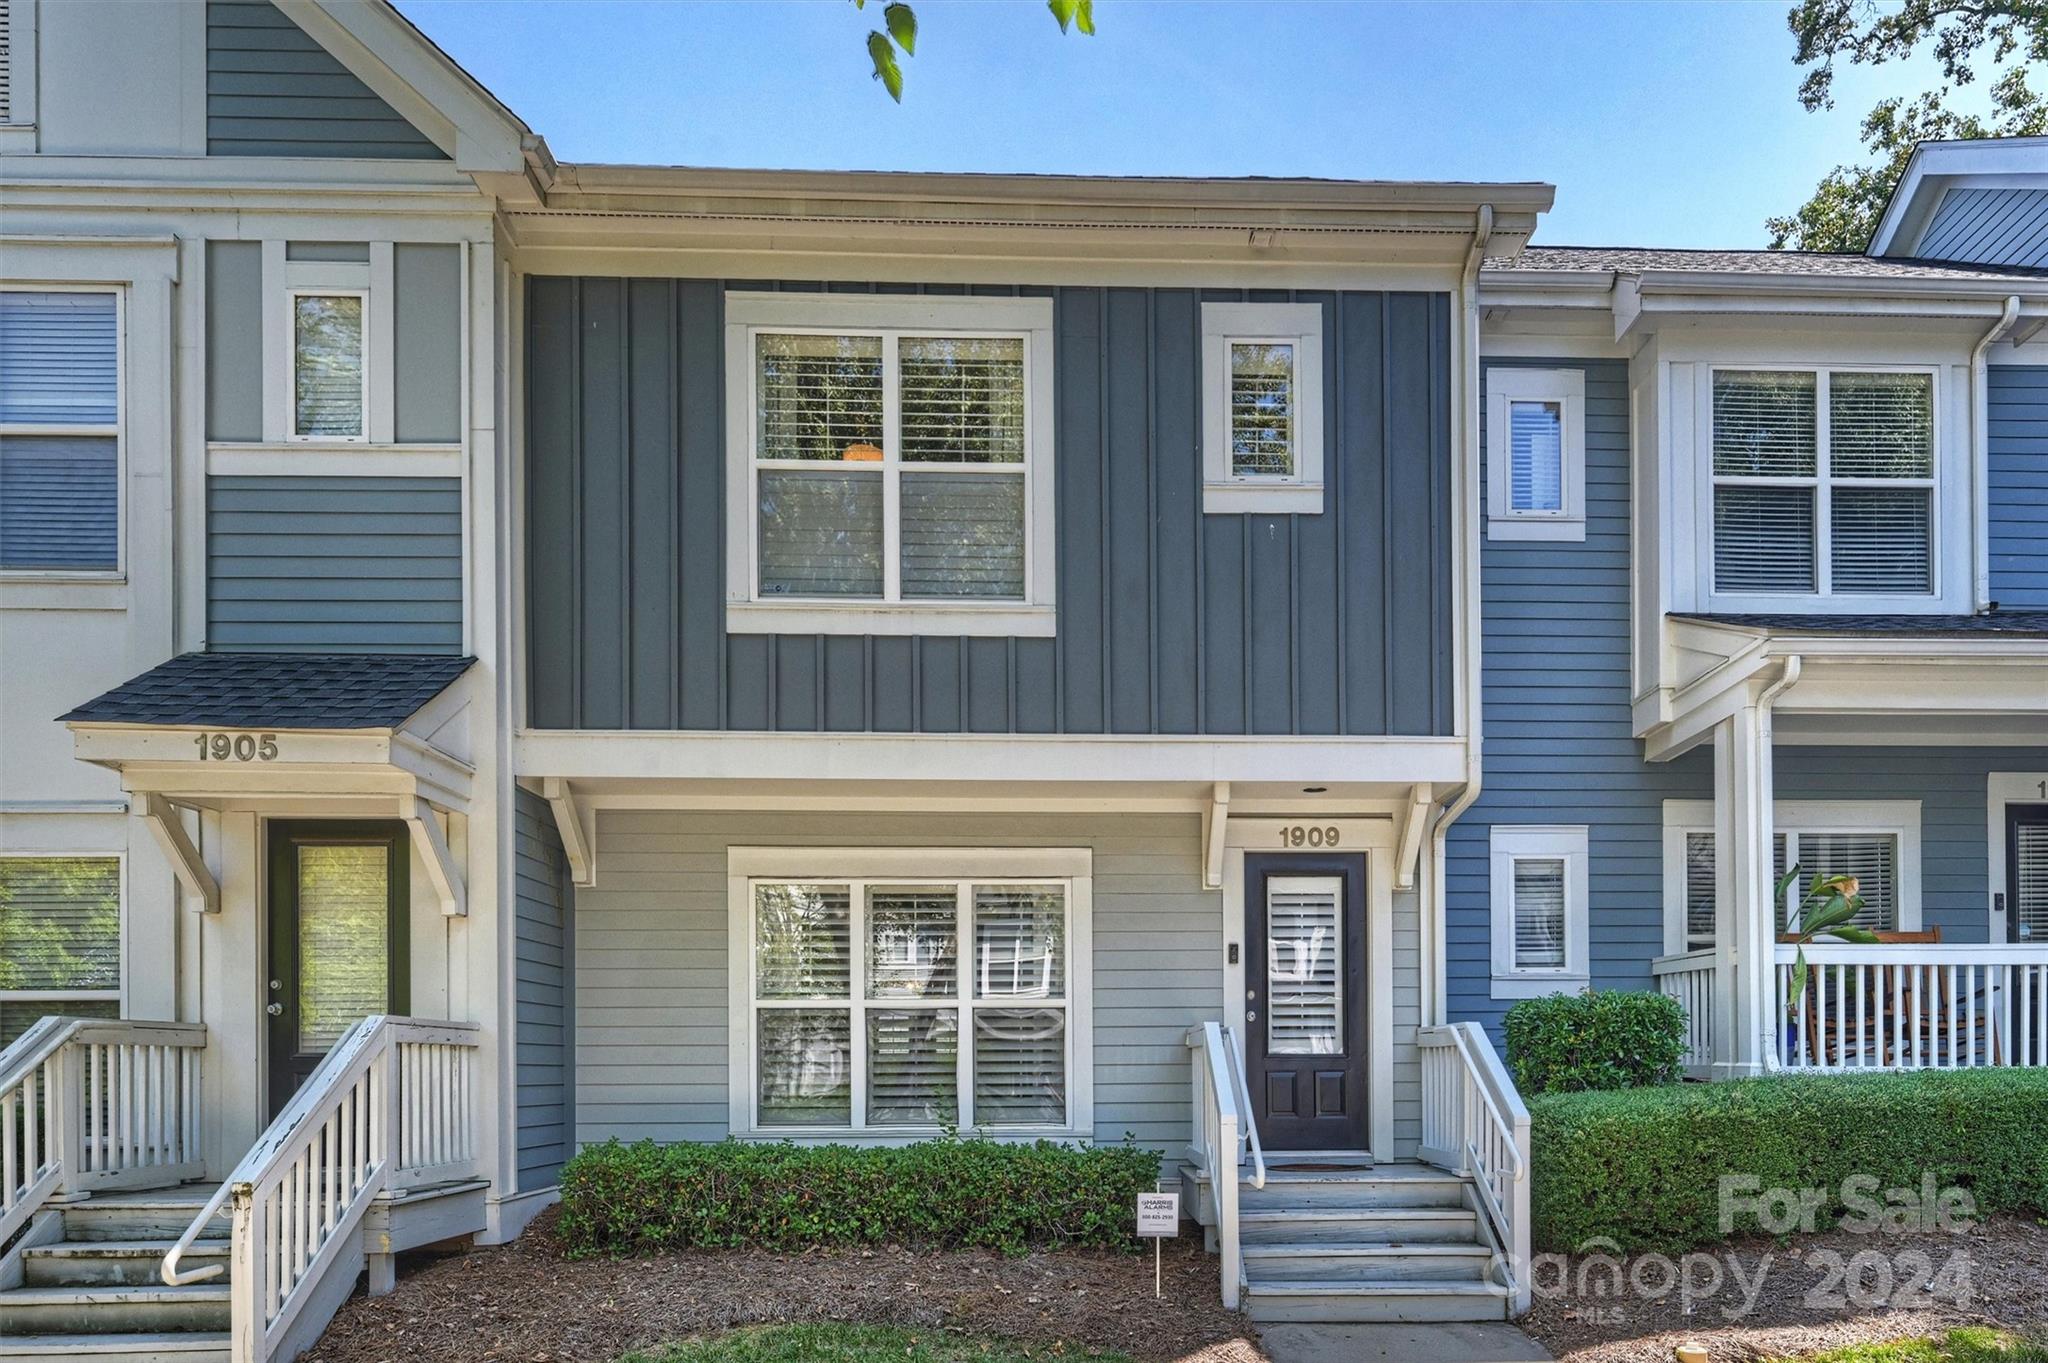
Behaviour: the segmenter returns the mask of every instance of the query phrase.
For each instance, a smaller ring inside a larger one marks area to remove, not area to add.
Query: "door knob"
[[[266,1010],[269,1015],[274,1016],[279,1016],[283,1011],[283,1007],[281,1003],[273,1002],[268,1005]]]
[[[1247,1010],[1246,1017],[1247,1022],[1255,1022],[1257,1019],[1257,1015],[1255,1011]]]

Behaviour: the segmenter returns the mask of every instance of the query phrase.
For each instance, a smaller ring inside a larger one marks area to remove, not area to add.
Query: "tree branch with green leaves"
[[[914,56],[918,35],[918,22],[913,7],[902,0],[894,0],[883,8],[883,29],[872,30],[866,40],[866,48],[873,66],[873,77],[882,83],[892,100],[900,104],[903,96],[904,78],[898,52],[904,57]],[[1092,0],[1047,0],[1047,6],[1063,34],[1072,29],[1091,37],[1095,32]],[[855,7],[864,11],[866,0],[853,0]]]

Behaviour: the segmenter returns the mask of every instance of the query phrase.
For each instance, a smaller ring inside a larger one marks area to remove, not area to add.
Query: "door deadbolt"
[[[269,1015],[274,1016],[282,1015],[283,1009],[282,1003],[273,1002],[268,1005],[266,1010]]]

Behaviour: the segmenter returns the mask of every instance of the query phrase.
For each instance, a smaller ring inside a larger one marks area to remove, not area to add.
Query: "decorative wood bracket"
[[[219,885],[186,832],[176,808],[163,795],[149,794],[142,797],[142,815],[163,851],[181,885],[201,903],[200,912],[216,915],[222,910]]]
[[[1206,888],[1221,888],[1223,884],[1223,869],[1230,791],[1230,782],[1215,782],[1204,827],[1204,884]]]
[[[1407,806],[1401,818],[1396,865],[1396,888],[1402,890],[1414,889],[1417,880],[1421,843],[1434,797],[1433,786],[1429,783],[1417,783],[1411,787]]]
[[[586,888],[595,884],[596,864],[593,839],[586,831],[582,810],[567,779],[548,776],[542,780],[542,794],[551,807],[574,885]]]
[[[466,886],[461,869],[454,861],[434,811],[425,800],[414,796],[403,811],[403,816],[410,829],[412,840],[424,864],[444,916],[467,916]]]

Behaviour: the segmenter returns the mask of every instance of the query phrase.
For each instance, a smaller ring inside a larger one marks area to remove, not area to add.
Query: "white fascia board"
[[[1872,304],[1939,306],[1933,315],[1998,315],[2005,298],[2018,293],[2033,311],[2048,308],[2048,281],[2019,276],[1998,278],[1834,276],[1787,274],[1744,275],[1707,271],[1655,271],[1625,277],[1641,295],[1644,310],[1669,311],[1710,309],[1746,310],[1812,310],[1869,311]]]
[[[1468,779],[1468,746],[1461,738],[1348,738],[1321,736],[1070,736],[630,731],[520,731],[515,738],[515,772],[522,777],[838,782],[952,781],[1014,783],[1099,780],[1105,783],[1248,782],[1303,785],[1360,782],[1457,784]]]
[[[2048,175],[2048,136],[1923,143],[1916,147],[1891,195],[1868,248],[1871,255],[1912,255],[1945,192],[1960,179],[1976,180],[1985,177],[2037,177]]]

